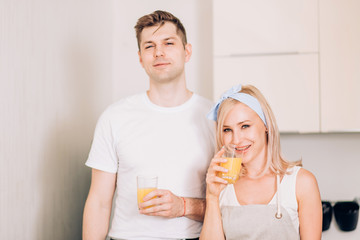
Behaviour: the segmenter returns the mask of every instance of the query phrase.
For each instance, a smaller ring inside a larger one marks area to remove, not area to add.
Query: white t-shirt
[[[158,189],[167,189],[179,196],[197,198],[205,198],[205,176],[210,161],[214,154],[215,138],[214,133],[215,125],[213,121],[207,119],[206,115],[212,106],[210,101],[195,94],[185,103],[177,107],[168,108],[155,105],[149,99],[146,93],[132,96],[115,103],[106,109],[98,121],[92,146],[86,165],[93,168],[112,173],[117,173],[117,186],[114,215],[109,233],[109,237],[124,239],[194,238],[199,236],[202,224],[198,222],[185,217],[169,219],[161,217],[155,217],[139,214],[137,204],[137,197],[136,176],[142,174],[156,174],[158,178]]]

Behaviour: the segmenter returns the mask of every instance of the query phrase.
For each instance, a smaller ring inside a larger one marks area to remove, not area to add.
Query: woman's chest
[[[246,179],[240,178],[234,185],[235,194],[238,202],[242,205],[261,204],[268,204],[273,198],[276,192],[276,181],[274,178],[258,179]]]

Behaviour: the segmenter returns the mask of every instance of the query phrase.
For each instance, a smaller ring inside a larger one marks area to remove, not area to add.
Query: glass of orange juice
[[[227,145],[225,145],[225,151],[222,157],[227,159],[227,162],[221,163],[220,162],[220,166],[225,168],[228,169],[228,172],[219,172],[218,176],[223,178],[224,179],[230,184],[234,184],[239,177],[240,172],[242,165],[241,166],[242,160],[242,154],[240,151],[236,152],[236,146],[231,144]]]
[[[138,176],[137,177],[137,200],[138,204],[144,202],[143,199],[146,195],[156,189],[157,189],[158,181],[158,177],[156,176],[144,175],[140,175]],[[146,208],[153,207],[151,206],[150,206]]]

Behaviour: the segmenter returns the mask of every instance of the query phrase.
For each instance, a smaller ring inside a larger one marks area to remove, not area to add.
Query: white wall
[[[353,200],[356,196],[360,198],[360,158],[359,154],[360,140],[360,133],[335,133],[333,134],[314,134],[292,135],[281,135],[282,147],[284,155],[290,160],[294,160],[302,158],[304,167],[313,172],[317,178],[321,193],[322,199],[329,201],[336,201]]]
[[[27,239],[31,240],[52,239],[81,239],[82,213],[90,182],[90,169],[83,166],[88,153],[96,121],[100,113],[112,100],[111,94],[112,89],[111,72],[111,40],[112,36],[111,1],[95,0],[70,0],[60,1],[38,0],[1,0],[0,5],[0,172],[0,239]]]
[[[146,89],[148,80],[138,62],[135,33],[133,28],[138,17],[158,9],[164,9],[172,12],[182,20],[188,32],[189,41],[193,44],[194,54],[187,67],[188,87],[206,97],[211,97],[212,87],[211,60],[211,1],[201,0],[167,1],[83,0],[67,0],[63,1],[39,0],[0,0],[0,7],[0,188],[0,239],[27,239],[31,240],[52,239],[81,239],[82,212],[90,183],[90,169],[84,166],[91,143],[96,121],[106,106],[117,99]]]

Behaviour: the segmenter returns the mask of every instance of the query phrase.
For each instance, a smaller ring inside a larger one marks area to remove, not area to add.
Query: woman
[[[238,85],[227,91],[207,116],[217,122],[217,146],[219,151],[212,160],[207,173],[206,210],[204,222],[200,238],[205,240],[238,239],[321,239],[322,225],[322,208],[320,195],[316,179],[312,173],[300,167],[301,162],[288,162],[282,157],[280,149],[280,136],[274,116],[271,109],[266,100],[257,88],[250,85],[244,86]],[[223,179],[217,176],[219,172],[224,172],[228,170],[218,165],[226,160],[221,157],[224,152],[223,145],[232,144],[236,146],[236,152],[243,155],[242,168],[239,178],[234,184],[229,184]]]

